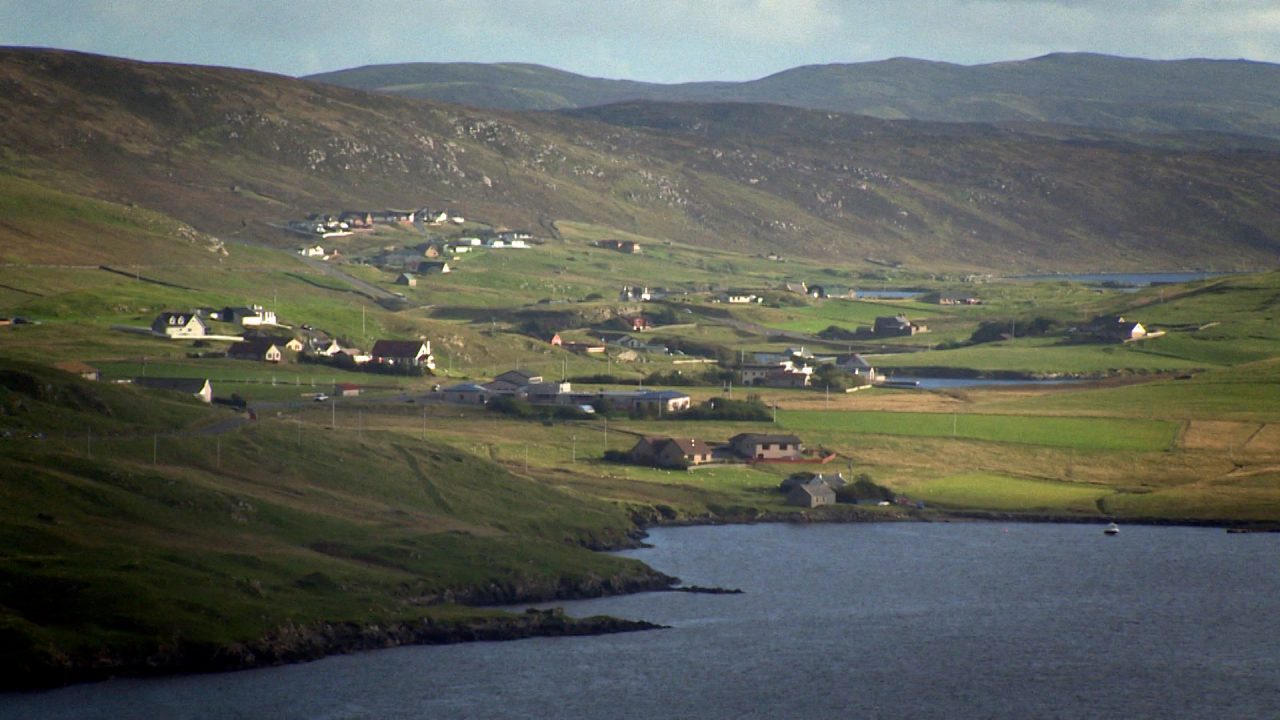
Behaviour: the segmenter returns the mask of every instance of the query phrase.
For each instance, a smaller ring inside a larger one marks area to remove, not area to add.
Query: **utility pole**
[[[571,462],[576,464],[576,433],[571,436],[572,443],[572,447]]]

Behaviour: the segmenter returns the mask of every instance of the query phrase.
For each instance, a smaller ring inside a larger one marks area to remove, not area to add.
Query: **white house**
[[[200,316],[194,313],[172,312],[162,312],[151,324],[151,330],[157,334],[172,338],[196,338],[203,337],[208,334],[208,327]]]

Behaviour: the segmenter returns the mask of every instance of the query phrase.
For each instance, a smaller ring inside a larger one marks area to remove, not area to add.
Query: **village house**
[[[389,224],[412,224],[415,220],[417,211],[407,210],[388,209],[383,211],[371,213],[372,219],[374,223]]]
[[[641,332],[646,331],[652,328],[651,322],[646,318],[642,316],[631,316],[622,318],[623,322],[627,324],[633,332]]]
[[[559,333],[554,333],[548,341],[551,346],[558,347],[563,347],[563,341]]]
[[[543,382],[543,377],[517,369],[507,371],[495,377],[494,381],[505,382],[518,387],[524,387],[529,385]]]
[[[260,338],[247,340],[235,343],[227,350],[227,357],[233,359],[247,360],[279,363],[284,357],[279,345],[267,338]]]
[[[343,356],[353,365],[361,365],[372,361],[373,358],[371,354],[353,347],[342,347],[334,355],[334,357]]]
[[[925,302],[935,302],[939,305],[947,306],[968,305],[978,305],[982,304],[982,300],[972,295],[953,293],[947,293],[941,292],[924,299]]]
[[[318,257],[323,258],[327,256],[325,249],[320,245],[315,245],[301,248],[296,252],[303,257]]]
[[[523,394],[531,404],[556,404],[567,399],[572,391],[571,382],[544,382],[526,384],[523,389]]]
[[[746,364],[739,369],[742,383],[749,386],[785,387],[809,387],[814,367],[809,364],[799,364],[789,357],[772,363]]]
[[[262,305],[255,305],[249,306],[237,306],[224,308],[218,318],[224,322],[237,323],[245,327],[250,327],[264,325],[278,325],[275,311],[265,309]]]
[[[417,268],[417,272],[422,275],[433,274],[446,274],[452,272],[452,270],[448,263],[444,261],[423,261],[418,263]]]
[[[731,291],[718,297],[719,300],[730,304],[758,304],[763,302],[763,298],[755,294],[744,291]]]
[[[435,370],[435,361],[431,351],[430,342],[426,340],[377,340],[370,351],[371,361],[381,365],[393,366],[424,367],[430,370]]]
[[[641,244],[635,241],[612,239],[596,241],[597,246],[605,249],[609,249],[627,254],[642,254],[642,249]]]
[[[1101,316],[1090,322],[1079,334],[1085,338],[1100,342],[1130,342],[1159,335],[1151,333],[1140,323],[1126,320],[1123,316]]]
[[[779,484],[780,491],[787,492],[798,485],[819,483],[824,484],[836,491],[848,484],[841,473],[829,474],[806,472],[801,472],[790,475]]]
[[[522,398],[526,397],[526,390],[527,384],[517,383],[505,380],[495,379],[480,386],[492,396],[498,396]]]
[[[597,343],[574,341],[566,341],[562,343],[562,348],[567,351],[579,353],[592,354],[600,354],[606,352],[606,346],[602,344]]]
[[[442,401],[455,404],[462,404],[483,405],[487,403],[492,395],[488,389],[482,386],[470,383],[464,383],[444,388],[440,391]]]
[[[329,357],[333,357],[341,352],[343,348],[339,340],[335,338],[313,337],[309,338],[307,351],[315,355]]]
[[[195,313],[183,312],[162,312],[151,324],[152,332],[171,338],[199,338],[208,335],[208,328],[204,320]]]
[[[101,377],[100,371],[96,368],[77,360],[55,362],[53,367],[59,370],[73,374],[90,381],[99,381]]]
[[[742,433],[729,439],[730,447],[740,456],[749,460],[795,460],[801,458],[803,450],[803,443],[797,436],[788,434],[774,434]]]
[[[407,273],[401,273],[396,279],[396,284],[411,287],[416,287],[418,282],[416,277],[414,275]]]
[[[285,335],[260,335],[258,336],[246,336],[246,340],[266,339],[276,344],[282,351],[301,352],[305,347],[303,341],[296,337]]]
[[[360,395],[362,391],[362,386],[351,383],[335,383],[334,388],[334,395],[340,397],[355,397]]]
[[[691,405],[691,399],[687,394],[670,390],[640,390],[638,391],[607,391],[599,393],[599,398],[607,402],[617,409],[627,411],[649,411],[661,414],[676,412],[688,409]]]
[[[628,285],[623,287],[619,294],[619,300],[625,302],[647,302],[653,300],[653,295],[648,287],[641,287]]]
[[[880,377],[872,366],[858,353],[851,353],[837,356],[835,357],[834,363],[836,367],[859,378],[864,378],[871,382],[875,382]]]
[[[484,246],[491,249],[526,249],[531,246],[525,240],[519,239],[505,239],[501,237],[494,237],[484,242]]]
[[[812,376],[812,368],[807,366],[795,367],[779,367],[774,368],[766,373],[763,378],[758,379],[754,384],[758,386],[781,388],[805,388],[811,386]]]
[[[824,483],[798,484],[787,493],[787,504],[811,509],[822,506],[836,504],[836,495],[833,489]]]
[[[197,398],[206,403],[212,403],[213,393],[209,379],[139,377],[132,380],[134,385],[150,389],[156,389],[180,392]]]
[[[872,332],[877,337],[910,336],[928,331],[926,326],[913,323],[907,319],[905,315],[879,316],[875,320]]]
[[[684,468],[712,462],[713,454],[711,447],[701,440],[693,438],[645,437],[639,440],[628,453],[629,461],[636,464],[645,464],[668,468]]]
[[[373,217],[372,212],[348,210],[340,213],[339,220],[346,223],[350,229],[370,229],[373,225]]]

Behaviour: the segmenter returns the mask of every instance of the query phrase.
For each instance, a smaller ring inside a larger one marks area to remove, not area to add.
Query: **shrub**
[[[852,482],[836,490],[837,501],[847,503],[869,500],[874,501],[893,501],[896,495],[889,488],[876,484],[867,473],[859,473]]]

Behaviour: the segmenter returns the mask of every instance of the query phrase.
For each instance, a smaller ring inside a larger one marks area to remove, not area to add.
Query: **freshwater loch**
[[[560,604],[572,615],[607,614],[668,624],[669,629],[609,636],[400,648],[248,672],[146,680],[118,680],[39,693],[0,695],[0,718],[645,718],[1262,718],[1280,714],[1280,534],[1232,534],[1209,528],[1122,526],[1118,536],[1104,536],[1102,524],[966,523],[778,524],[655,529],[648,548],[625,552],[692,585],[740,588],[743,594],[656,593]]]

